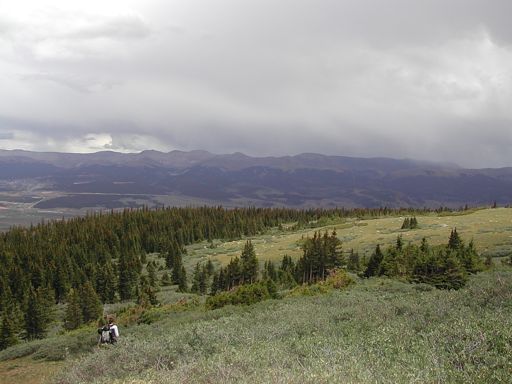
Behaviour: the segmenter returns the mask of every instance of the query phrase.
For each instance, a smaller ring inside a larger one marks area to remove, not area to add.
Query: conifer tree
[[[474,246],[473,240],[471,240],[467,247],[462,245],[460,249],[459,247],[458,254],[459,260],[461,261],[462,265],[469,274],[474,274],[478,272],[483,270],[482,262]]]
[[[183,292],[187,292],[188,290],[187,278],[187,274],[184,266],[182,264],[181,269],[180,277],[178,283],[178,291]]]
[[[134,252],[121,252],[119,263],[119,293],[121,300],[127,300],[133,298],[135,294],[135,289],[137,285],[138,277],[140,270],[140,261]]]
[[[68,330],[78,329],[83,323],[83,313],[80,301],[80,297],[75,289],[71,288],[68,293],[67,298],[67,304],[65,313],[64,318],[64,328]]]
[[[158,305],[158,300],[156,294],[156,290],[150,285],[148,276],[142,274],[139,279],[139,283],[137,287],[137,304],[143,307],[147,307],[151,305]]]
[[[269,260],[265,262],[263,272],[263,280],[270,280],[274,281],[274,282],[278,280],[278,274],[273,262]]]
[[[423,237],[421,243],[420,248],[421,252],[426,253],[428,252],[429,248],[429,247],[428,243],[425,237]]]
[[[36,290],[32,287],[30,287],[28,297],[27,307],[25,311],[25,327],[26,337],[28,340],[42,338],[45,336],[47,327],[52,319],[53,299],[50,295],[50,289],[40,287]]]
[[[377,245],[375,251],[371,256],[368,262],[368,264],[364,274],[365,277],[368,277],[380,275],[380,266],[382,262],[383,258],[383,255],[379,245]]]
[[[220,274],[220,278],[221,276],[224,283],[224,290],[228,290],[242,283],[242,271],[240,259],[236,256],[232,258],[224,271],[221,269]]]
[[[462,242],[457,232],[457,230],[456,228],[451,231],[451,232],[448,244],[448,248],[452,249],[453,250],[457,250],[461,248],[462,244]]]
[[[400,235],[398,235],[396,241],[396,250],[400,252],[401,250],[402,252],[403,243],[402,236]]]
[[[206,265],[206,268],[208,276],[212,276],[212,275],[214,271],[214,266],[211,259],[208,259],[208,261]]]
[[[18,341],[15,322],[10,313],[4,311],[0,319],[0,351],[16,344]]]
[[[19,342],[19,334],[23,327],[23,313],[20,308],[18,304],[10,297],[4,304],[4,309],[1,313],[0,318],[0,350],[4,349],[15,344]]]
[[[111,262],[107,264],[105,271],[105,280],[104,291],[102,297],[102,301],[109,303],[114,303],[116,300],[116,293],[118,285],[117,278],[117,274],[115,270],[114,266]]]
[[[360,259],[359,254],[352,249],[351,250],[348,259],[347,266],[347,270],[353,272],[359,272],[361,269]]]
[[[157,284],[156,266],[154,262],[148,262],[147,265],[146,269],[148,274],[148,280],[151,287],[156,288]]]
[[[203,295],[207,294],[208,276],[209,276],[207,267],[206,265],[201,268],[201,271],[199,277],[199,293]]]
[[[241,265],[242,279],[242,284],[247,283],[251,283],[256,281],[258,273],[258,261],[253,244],[249,239],[245,245],[240,258]]]
[[[83,320],[85,324],[95,320],[96,320],[102,316],[103,310],[101,303],[98,296],[95,291],[90,281],[87,281],[83,286],[80,292],[80,305],[82,309]]]
[[[211,287],[210,288],[210,295],[214,295],[221,290],[221,288],[219,284],[219,274],[214,272],[213,274]]]
[[[181,254],[176,254],[173,261],[172,278],[173,283],[177,285],[180,292],[186,292],[188,288],[187,285],[187,280],[186,271],[184,267],[182,262],[182,258]]]
[[[192,283],[191,290],[192,293],[199,293],[200,277],[201,271],[199,262],[197,262],[195,267],[194,272],[192,279]]]

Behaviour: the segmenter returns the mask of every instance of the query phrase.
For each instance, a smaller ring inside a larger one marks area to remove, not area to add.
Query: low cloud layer
[[[382,156],[454,162],[469,167],[512,166],[512,30],[508,17],[512,12],[512,2],[497,0],[490,4],[482,0],[425,1],[393,0],[280,0],[108,1],[73,2],[56,0],[42,2],[23,0],[12,2],[0,0],[0,148],[83,152],[103,150],[138,151],[146,149],[173,150],[205,149],[217,153],[241,151],[253,155],[282,155],[308,152],[369,157]]]

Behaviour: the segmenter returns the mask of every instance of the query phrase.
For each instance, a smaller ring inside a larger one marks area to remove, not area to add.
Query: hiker
[[[99,339],[98,344],[112,344],[116,343],[119,336],[119,331],[117,326],[114,322],[112,317],[108,319],[108,324],[98,329]]]
[[[114,322],[112,318],[109,321],[108,327],[109,327],[111,343],[116,343],[119,336],[119,332],[118,327]]]

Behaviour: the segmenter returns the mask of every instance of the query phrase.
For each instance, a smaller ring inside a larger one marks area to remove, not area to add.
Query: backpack
[[[117,338],[115,333],[115,329],[113,328],[109,328],[110,342],[111,344],[112,342],[112,344],[117,342]]]
[[[107,326],[105,326],[99,330],[98,330],[100,334],[100,343],[110,343],[112,342],[111,333],[109,326],[105,325]]]

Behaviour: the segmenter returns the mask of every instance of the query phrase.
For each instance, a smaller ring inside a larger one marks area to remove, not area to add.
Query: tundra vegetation
[[[451,212],[375,210],[321,210],[301,211],[266,209],[224,210],[220,208],[136,210],[43,224],[28,229],[14,228],[2,235],[2,257],[12,263],[28,252],[39,257],[41,270],[34,267],[25,270],[12,264],[3,274],[2,307],[0,367],[18,358],[65,362],[67,368],[50,380],[57,383],[148,382],[367,382],[493,382],[505,379],[512,368],[511,298],[512,254],[502,253],[510,224],[509,209]],[[378,242],[345,249],[345,232],[353,230],[373,230],[372,223],[402,220],[407,216],[421,216],[422,228],[390,229],[395,241]],[[494,250],[486,246],[483,259],[476,232],[460,232],[472,214],[497,214],[507,218],[497,224],[503,231],[503,239]],[[95,329],[105,313],[115,313],[123,338],[115,347],[97,349]],[[403,238],[412,231],[426,231],[436,217],[457,218],[457,228],[437,227],[446,237],[443,242]],[[300,254],[274,256],[275,250],[260,245],[271,234],[275,238],[292,236]],[[60,239],[54,253],[45,255],[30,246],[54,244],[51,239]],[[241,244],[236,252],[212,258],[227,244]],[[67,271],[66,294],[56,293],[63,281],[58,268]],[[14,273],[29,290],[26,294],[10,280]],[[59,257],[68,264],[58,267],[50,256]],[[87,244],[95,244],[96,251],[87,251]],[[65,257],[64,249],[71,253],[74,257]]]

